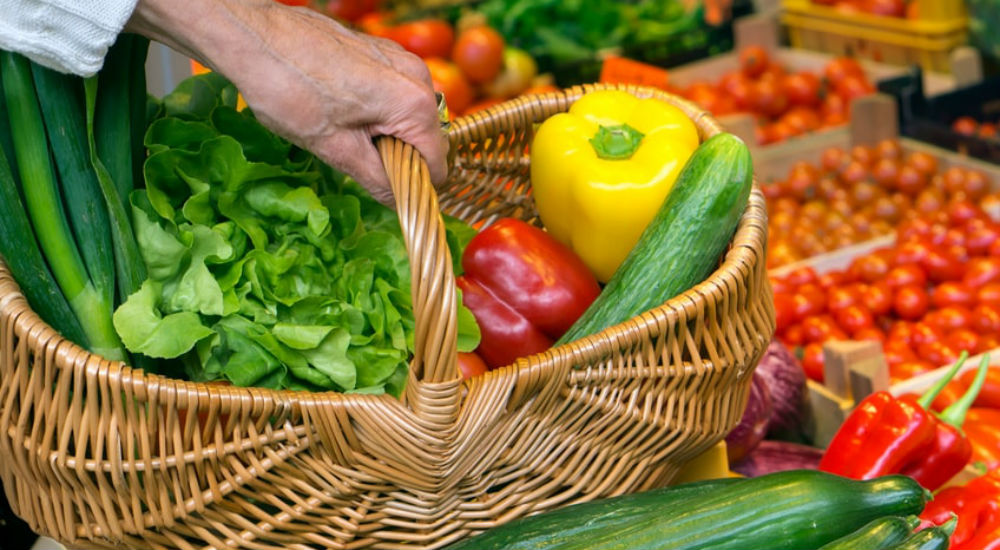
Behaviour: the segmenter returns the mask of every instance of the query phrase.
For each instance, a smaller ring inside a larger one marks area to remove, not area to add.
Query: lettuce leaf
[[[144,166],[146,188],[132,193],[133,225],[149,275],[142,288],[114,312],[115,327],[129,351],[163,359],[182,358],[187,375],[197,382],[224,379],[236,385],[309,390],[400,394],[405,384],[415,328],[411,295],[410,266],[396,213],[373,199],[356,183],[264,128],[248,110],[237,111],[232,101],[232,87],[216,75],[190,79],[164,99],[163,117],[151,123],[144,140],[150,154]],[[448,244],[460,272],[459,257],[476,230],[454,218],[445,217]],[[480,332],[470,311],[459,306],[458,348],[469,352],[479,345]]]

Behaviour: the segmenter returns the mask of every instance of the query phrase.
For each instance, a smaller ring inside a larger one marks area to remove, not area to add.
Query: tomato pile
[[[980,171],[956,167],[941,170],[935,156],[922,152],[904,152],[898,141],[886,140],[873,147],[857,146],[848,151],[840,148],[830,148],[823,152],[819,166],[804,162],[794,164],[785,180],[761,186],[767,201],[769,218],[768,267],[777,267],[825,252],[891,233],[900,221],[938,212],[951,202],[965,199],[985,205],[996,205],[1000,196],[990,193],[990,179]]]
[[[955,132],[965,136],[977,136],[984,139],[998,139],[997,125],[990,122],[978,122],[975,118],[968,116],[962,116],[953,121],[952,128]]]
[[[764,49],[758,46],[749,46],[740,52],[740,68],[725,75],[716,83],[698,82],[676,92],[717,115],[745,112],[758,116],[758,141],[764,145],[825,127],[847,123],[850,100],[874,92],[874,88],[855,59],[843,57],[833,59],[824,67],[822,76],[807,71],[789,72]]]
[[[914,19],[919,18],[919,2],[915,0],[812,0],[813,4],[832,6],[840,12],[851,14],[858,13]]]
[[[781,278],[771,278],[774,289],[778,338],[788,346],[802,348],[804,367],[811,378],[822,381],[822,343],[832,340],[877,340],[882,342],[892,379],[905,379],[954,361],[962,350],[976,353],[1000,347],[1000,226],[971,201],[959,199],[932,217],[911,219],[900,225],[896,244],[854,259],[846,270],[818,274],[811,268],[798,269]]]
[[[555,90],[551,85],[536,85],[537,66],[533,58],[522,50],[507,46],[503,38],[497,31],[480,21],[471,20],[456,31],[449,22],[439,19],[422,19],[393,25],[388,22],[386,13],[373,13],[360,18],[357,23],[364,32],[392,40],[423,59],[428,66],[435,90],[444,93],[451,116],[467,114],[524,93],[533,93]]]

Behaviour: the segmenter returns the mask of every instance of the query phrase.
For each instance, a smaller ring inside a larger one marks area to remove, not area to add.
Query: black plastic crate
[[[1000,123],[1000,77],[993,77],[971,86],[929,98],[924,93],[922,85],[922,72],[916,67],[906,75],[880,82],[877,86],[881,92],[893,95],[898,101],[900,130],[903,135],[963,154],[1000,165],[1000,140],[960,134],[952,129],[952,123],[960,117],[969,116],[980,122]]]

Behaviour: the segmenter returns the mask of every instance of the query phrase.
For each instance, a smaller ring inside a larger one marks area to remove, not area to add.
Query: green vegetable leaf
[[[168,358],[177,357],[191,350],[199,340],[211,336],[214,332],[202,324],[198,315],[192,312],[180,312],[164,316],[158,311],[156,301],[161,289],[160,284],[148,279],[137,292],[131,295],[125,303],[120,306],[113,316],[113,322],[116,330],[128,349],[155,358]]]

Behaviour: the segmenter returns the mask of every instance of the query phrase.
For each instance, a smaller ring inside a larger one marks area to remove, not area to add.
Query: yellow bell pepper
[[[594,91],[578,99],[567,112],[550,117],[538,128],[531,147],[531,183],[535,204],[541,220],[551,235],[574,250],[601,282],[608,281],[633,247],[667,196],[684,164],[699,144],[698,132],[692,121],[679,109],[660,99],[639,99],[626,91]]]

